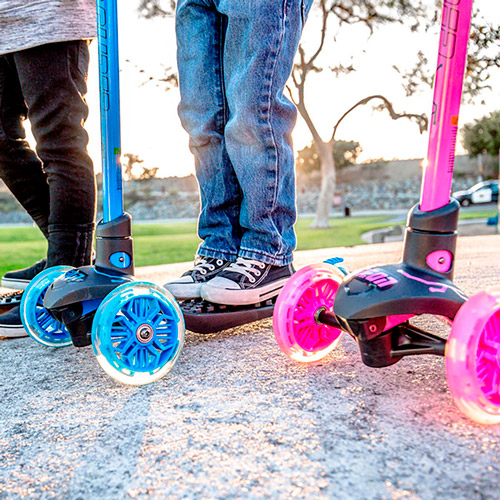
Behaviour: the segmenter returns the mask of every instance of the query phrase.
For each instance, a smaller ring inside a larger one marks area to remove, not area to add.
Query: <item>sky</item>
[[[185,176],[194,172],[193,157],[189,151],[187,134],[181,127],[176,110],[180,95],[175,87],[165,92],[165,85],[149,78],[163,76],[163,67],[175,67],[175,37],[173,19],[140,19],[136,10],[137,1],[119,2],[119,41],[120,47],[122,152],[136,154],[145,161],[144,166],[159,168],[158,176]],[[429,114],[433,90],[425,88],[417,95],[410,98],[406,97],[400,78],[393,65],[410,70],[418,50],[424,51],[434,67],[438,40],[437,31],[412,36],[407,26],[386,26],[369,36],[365,28],[349,28],[336,33],[332,30],[322,57],[325,67],[340,62],[355,65],[355,72],[337,77],[327,70],[312,77],[306,88],[306,97],[311,114],[324,140],[329,139],[334,124],[344,111],[365,96],[381,93],[391,99],[397,111]],[[417,125],[406,120],[392,121],[385,112],[372,111],[371,105],[355,110],[339,127],[337,139],[358,141],[363,149],[359,162],[374,159],[403,159],[424,157],[427,150],[427,134],[420,134]],[[92,55],[87,99],[91,111],[86,125],[90,136],[89,151],[96,165],[96,170],[100,170],[100,140],[97,65],[97,43],[93,42],[91,50]],[[460,116],[461,126],[500,107],[500,78],[496,74],[493,80],[494,90],[486,92],[473,104],[463,104]],[[475,8],[494,23],[500,23],[500,11],[494,0],[476,0]],[[311,135],[300,116],[293,134],[295,150],[299,150],[311,143]],[[318,15],[313,9],[303,34],[303,41],[306,46],[313,46],[318,33]],[[463,148],[458,144],[457,153],[463,153]]]

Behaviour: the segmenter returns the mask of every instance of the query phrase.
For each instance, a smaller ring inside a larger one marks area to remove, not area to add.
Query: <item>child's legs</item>
[[[240,215],[241,193],[236,177],[225,147],[224,128],[227,120],[227,106],[224,90],[222,55],[226,25],[225,18],[216,11],[211,2],[204,0],[179,0],[177,9],[176,28],[178,51],[179,83],[181,95],[179,114],[183,126],[190,135],[190,148],[195,157],[196,173],[200,187],[201,201],[201,211],[199,219],[198,233],[203,242],[198,250],[201,255],[232,261],[236,260],[240,244],[241,233],[238,221]]]
[[[257,2],[249,0],[219,0],[218,9],[228,17],[224,55],[224,70],[226,94],[229,108],[229,119],[225,129],[226,147],[243,193],[243,198],[239,221],[244,232],[238,255],[276,265],[285,265],[291,262],[296,240],[293,225],[296,219],[294,161],[291,135],[296,119],[295,106],[282,94],[291,71],[301,32],[306,8],[302,0],[264,0]]]
[[[47,175],[50,195],[48,265],[67,264],[78,266],[90,263],[95,210],[95,182],[92,162],[87,152],[88,136],[83,126],[89,112],[84,97],[87,91],[86,82],[89,60],[88,44],[84,40],[50,44],[15,53],[14,57],[34,136],[37,143],[37,151]]]
[[[47,177],[43,171],[41,161],[31,149],[25,139],[25,131],[23,127],[23,122],[27,114],[27,110],[21,90],[15,65],[11,55],[0,56],[0,176],[12,193],[40,228],[46,238],[48,238],[49,192]]]

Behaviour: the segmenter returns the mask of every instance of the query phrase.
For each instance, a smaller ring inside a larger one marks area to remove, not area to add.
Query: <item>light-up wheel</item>
[[[469,299],[460,309],[455,318],[451,332],[446,345],[446,369],[449,388],[456,404],[468,417],[480,423],[487,424],[500,424],[500,288],[493,288],[481,292]]]
[[[55,266],[44,270],[31,280],[23,294],[20,307],[20,314],[23,325],[28,334],[36,341],[46,346],[53,347],[64,347],[72,344],[69,332],[64,325],[52,317],[43,305],[43,299],[49,286],[57,279],[73,268],[68,266]]]
[[[98,307],[92,326],[92,341],[94,352],[99,363],[106,373],[120,382],[132,385],[144,385],[160,379],[171,369],[177,360],[183,346],[185,331],[183,316],[179,306],[171,294],[163,288],[151,283],[133,282],[119,286],[108,295]]]
[[[273,327],[276,339],[283,352],[296,361],[311,362],[321,359],[334,349],[343,335],[343,330],[318,322],[318,314],[324,310],[332,311],[336,292],[343,278],[343,273],[333,265],[323,263],[308,266],[293,274],[281,292],[277,300],[273,316]]]

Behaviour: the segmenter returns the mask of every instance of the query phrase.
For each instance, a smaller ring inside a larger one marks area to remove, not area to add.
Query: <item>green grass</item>
[[[195,223],[174,222],[159,224],[135,224],[133,228],[135,261],[136,267],[187,261],[192,260],[199,243]],[[391,224],[384,222],[385,217],[354,217],[347,219],[331,219],[332,228],[317,230],[310,229],[311,219],[299,219],[296,228],[298,235],[298,250],[362,244],[361,234],[377,227],[384,227]],[[10,227],[0,229],[0,276],[10,270],[22,268],[30,265],[44,256],[46,252],[46,242],[35,227]]]
[[[32,227],[15,227],[11,228],[0,228],[0,275],[3,275],[6,271],[25,267],[32,264],[45,256],[47,249],[47,244],[39,230]]]
[[[390,226],[394,224],[387,222],[387,216],[374,216],[370,217],[361,217],[339,218],[331,219],[330,222],[331,227],[326,229],[309,229],[312,219],[299,219],[296,225],[297,238],[298,242],[297,246],[297,250],[308,250],[322,248],[346,246],[358,245],[364,243],[361,238],[362,234],[370,230]]]
[[[492,207],[491,209],[487,209],[468,211],[466,209],[462,209],[459,218],[463,220],[470,219],[480,219],[492,217],[496,215],[497,211],[496,207]]]
[[[158,224],[135,224],[133,228],[135,259],[136,267],[187,261],[192,259],[199,243],[196,233],[196,224],[192,222],[173,222]],[[331,227],[327,229],[310,229],[311,219],[299,219],[296,226],[298,241],[297,250],[308,250],[322,248],[357,245],[362,244],[361,234],[373,229],[391,226],[395,222],[387,222],[388,217],[384,216],[336,218],[330,220]],[[45,256],[47,245],[39,231],[33,227],[0,227],[0,277],[7,271],[28,266]],[[465,211],[461,215],[461,219],[482,218],[490,217],[496,213],[496,207],[487,210],[475,211]]]
[[[136,267],[187,261],[192,260],[200,241],[196,234],[196,223],[176,223],[148,224],[134,224],[133,228],[135,263]]]

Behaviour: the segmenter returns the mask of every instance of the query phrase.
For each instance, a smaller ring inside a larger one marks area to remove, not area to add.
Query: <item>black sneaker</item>
[[[27,337],[28,335],[23,326],[20,315],[20,306],[17,306],[12,309],[4,314],[0,315],[0,337],[7,337],[11,338],[18,337]]]
[[[207,281],[213,278],[231,263],[221,259],[206,257],[200,257],[195,260],[193,268],[183,274],[180,278],[167,282],[164,286],[176,299],[181,300],[200,298],[201,285]]]
[[[46,259],[42,259],[30,267],[24,269],[7,272],[2,278],[1,283],[1,287],[11,288],[19,290],[24,290],[32,279],[43,270],[45,269],[46,265]]]
[[[228,305],[244,305],[255,304],[277,296],[294,271],[292,264],[284,266],[276,266],[240,257],[221,272],[214,278],[202,286],[201,293],[202,298],[210,302]]]

